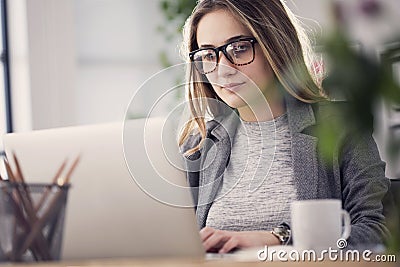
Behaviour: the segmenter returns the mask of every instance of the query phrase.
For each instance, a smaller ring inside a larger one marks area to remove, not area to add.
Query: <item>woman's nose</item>
[[[226,76],[235,74],[237,71],[238,70],[234,67],[236,66],[230,62],[222,51],[220,53],[219,60],[217,68],[218,75],[221,76]]]

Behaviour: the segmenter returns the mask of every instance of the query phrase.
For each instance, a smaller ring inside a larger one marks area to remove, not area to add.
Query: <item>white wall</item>
[[[15,131],[23,131],[32,129],[32,120],[31,111],[32,107],[31,102],[29,63],[28,26],[27,19],[27,13],[26,0],[7,1],[8,7],[9,46],[10,66],[10,81],[12,89],[12,106],[13,126]]]
[[[177,48],[178,40],[168,43],[156,30],[158,26],[164,23],[159,7],[160,0],[65,0],[61,1],[47,0],[9,0],[11,60],[13,96],[13,109],[16,131],[22,131],[72,125],[118,121],[124,120],[125,111],[133,94],[146,79],[161,69],[159,61],[159,52],[164,49],[170,51],[175,62],[179,61]],[[172,83],[171,79],[159,82],[160,87]]]
[[[157,26],[162,25],[164,21],[159,10],[159,0],[138,1],[132,0],[75,0],[75,21],[77,56],[77,89],[80,93],[79,97],[76,102],[77,113],[81,115],[77,119],[76,123],[88,123],[118,120],[122,120],[129,102],[134,93],[146,79],[161,69],[159,58],[160,51],[164,49],[170,50],[177,46],[176,42],[167,43],[162,35],[156,33]],[[154,92],[161,88],[153,88]],[[178,55],[177,50],[175,56],[175,59]],[[160,82],[160,87],[164,85]]]
[[[360,8],[362,1],[358,0],[337,0],[333,1],[307,0],[287,0],[287,5],[303,23],[317,34],[321,32],[321,28],[323,34],[329,33],[332,28],[333,17],[332,6],[332,2],[339,2],[343,7],[343,14],[346,18],[346,29],[353,40],[361,43],[368,48],[375,49],[382,43],[393,37],[393,34],[400,31],[400,25],[397,20],[400,14],[400,1],[396,0],[376,0],[382,7],[382,14],[375,18],[364,15]]]
[[[74,123],[74,111],[70,109],[70,105],[73,100],[75,77],[75,63],[74,38],[72,8],[72,0],[63,1],[41,0],[30,1],[24,0],[8,1],[9,6],[10,60],[12,95],[12,103],[15,131],[24,131],[28,130],[55,127]]]
[[[48,0],[31,1],[27,0],[27,7],[29,50],[30,73],[32,110],[32,125],[34,129],[48,128],[66,125],[74,124],[76,115],[74,108],[74,100],[76,99],[75,80],[75,59],[73,18],[73,2],[69,0],[58,1]]]

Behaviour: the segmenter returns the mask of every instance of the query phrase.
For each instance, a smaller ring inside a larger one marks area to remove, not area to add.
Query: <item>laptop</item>
[[[79,154],[81,159],[71,178],[71,186],[68,196],[64,229],[62,256],[62,260],[81,259],[135,257],[178,257],[203,258],[205,254],[200,240],[189,188],[186,184],[186,176],[181,163],[182,159],[176,144],[176,130],[162,118],[130,120],[124,123],[116,123],[59,128],[21,133],[7,134],[3,138],[6,155],[11,159],[11,152],[15,152],[18,157],[26,182],[50,182],[60,165],[67,157],[70,165]]]

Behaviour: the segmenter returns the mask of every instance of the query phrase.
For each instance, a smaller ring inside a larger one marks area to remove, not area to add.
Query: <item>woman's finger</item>
[[[201,229],[199,233],[200,233],[200,237],[202,241],[203,242],[207,240],[215,231],[215,229],[210,227],[203,227],[205,228]]]
[[[226,253],[240,246],[239,237],[235,235],[233,236],[232,236],[227,240],[223,246],[218,252],[221,253]]]
[[[203,245],[206,251],[208,251],[212,249],[218,249],[222,246],[223,246],[226,241],[230,238],[229,232],[225,231],[217,230],[215,230],[211,236],[205,241],[204,240]]]

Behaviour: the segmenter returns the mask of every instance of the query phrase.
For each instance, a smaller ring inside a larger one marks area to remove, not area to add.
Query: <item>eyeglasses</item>
[[[233,64],[237,66],[241,66],[249,64],[254,61],[255,52],[254,45],[257,41],[255,38],[249,37],[247,38],[242,38],[228,43],[219,47],[213,48],[203,48],[190,52],[189,56],[191,60],[194,64],[197,70],[202,74],[207,74],[213,72],[216,68],[218,64],[219,60],[219,52],[222,51],[226,58]]]

